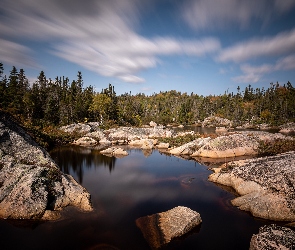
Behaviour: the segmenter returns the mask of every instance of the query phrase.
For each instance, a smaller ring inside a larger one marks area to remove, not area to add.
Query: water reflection
[[[100,154],[98,150],[77,146],[62,146],[64,147],[59,147],[55,149],[50,152],[51,156],[55,161],[60,168],[62,172],[73,175],[77,176],[77,181],[81,184],[83,184],[83,174],[86,169],[102,167],[102,166],[108,168],[110,173],[115,169],[116,157],[110,157]]]

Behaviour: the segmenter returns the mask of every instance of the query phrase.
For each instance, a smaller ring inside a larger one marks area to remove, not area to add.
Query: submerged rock
[[[214,173],[209,176],[210,181],[229,186],[235,189],[241,196],[232,200],[232,204],[239,207],[242,210],[248,211],[253,214],[253,216],[271,220],[284,221],[295,221],[295,153],[294,151],[270,157],[264,157],[233,162],[227,164],[227,168],[223,169],[217,168]]]
[[[70,176],[62,173],[46,151],[35,143],[30,136],[7,114],[0,112],[0,207],[0,218],[21,219],[53,219],[57,217],[55,212],[69,205],[74,206],[84,211],[92,211],[92,206],[90,200],[90,194]]]
[[[179,206],[167,211],[139,218],[136,220],[136,224],[141,230],[145,238],[148,242],[152,249],[158,249],[167,244],[173,239],[181,236],[187,233],[194,228],[199,225],[202,221],[200,214],[186,207]]]
[[[255,235],[252,236],[249,250],[267,250],[272,249],[270,250],[289,249],[295,249],[295,232],[292,230],[288,228],[279,226],[274,224],[264,226],[259,229],[259,233]]]

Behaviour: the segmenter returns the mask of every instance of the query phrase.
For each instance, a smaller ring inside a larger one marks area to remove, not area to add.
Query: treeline
[[[42,70],[34,83],[29,83],[23,69],[17,70],[14,66],[7,78],[4,74],[3,64],[0,62],[0,108],[32,124],[43,127],[51,125],[58,126],[76,122],[99,121],[102,125],[107,126],[114,124],[139,126],[148,123],[152,120],[161,124],[175,123],[180,124],[194,124],[211,115],[227,118],[233,121],[238,125],[245,122],[260,123],[267,123],[273,125],[279,125],[291,121],[295,121],[295,89],[289,81],[283,86],[271,83],[268,89],[253,88],[250,84],[243,91],[238,87],[236,94],[226,92],[222,95],[210,95],[205,97],[194,93],[188,94],[173,90],[150,95],[140,94],[132,95],[131,92],[120,95],[116,95],[114,87],[110,85],[97,94],[91,86],[83,88],[82,72],[78,72],[76,79],[71,81],[66,77],[57,77],[53,80],[47,78]]]

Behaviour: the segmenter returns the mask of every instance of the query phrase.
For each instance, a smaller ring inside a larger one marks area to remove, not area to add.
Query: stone
[[[267,250],[272,249],[270,250],[291,249],[295,249],[295,232],[292,230],[288,228],[279,226],[274,224],[270,224],[272,225],[267,225],[260,228],[258,234],[254,234],[251,239],[250,246],[249,250]]]
[[[168,152],[174,155],[190,155],[197,150],[207,143],[211,138],[209,137],[205,138],[199,138],[195,140],[185,144],[179,147],[173,148]]]
[[[169,143],[159,143],[157,146],[158,149],[168,149],[169,147]]]
[[[138,218],[136,221],[136,225],[139,227],[142,232],[144,237],[147,241],[152,249],[158,249],[164,246],[169,243],[173,239],[184,235],[197,226],[201,224],[202,220],[200,215],[198,212],[194,211],[189,208],[181,206],[179,206],[165,212],[159,213]]]
[[[157,125],[157,123],[156,123],[152,121],[149,123],[150,127],[156,127]]]
[[[94,146],[98,144],[98,142],[94,139],[90,137],[86,136],[84,136],[73,142],[74,145],[85,146]]]
[[[232,127],[232,121],[231,121],[227,119],[215,116],[212,116],[205,118],[203,122],[202,123],[202,127],[228,127],[226,128]]]
[[[128,154],[129,153],[121,148],[113,147],[100,151],[101,154],[109,155],[114,156],[127,156]]]
[[[232,204],[238,207],[242,210],[249,211],[253,216],[276,221],[295,221],[295,187],[295,151],[289,152],[269,157],[263,157],[232,162],[228,163],[226,168],[219,169],[209,176],[209,180],[214,182],[234,188],[240,196],[232,200]]]
[[[93,210],[90,199],[90,194],[69,175],[62,173],[46,151],[41,147],[26,133],[24,129],[15,122],[12,117],[3,112],[0,112],[0,205],[0,218],[19,219],[28,219],[41,220],[56,219],[60,210],[67,206],[74,206],[84,211],[89,211]]]

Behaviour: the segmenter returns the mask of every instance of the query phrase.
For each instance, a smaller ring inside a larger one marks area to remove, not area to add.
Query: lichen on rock
[[[61,172],[56,164],[51,158],[49,154],[35,142],[32,139],[21,126],[16,123],[13,118],[5,113],[0,112],[0,207],[0,218],[19,219],[57,219],[57,213],[53,212],[68,206],[74,206],[84,211],[91,211],[92,207],[90,199],[90,194],[70,176]]]

